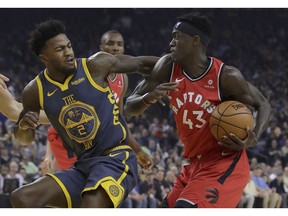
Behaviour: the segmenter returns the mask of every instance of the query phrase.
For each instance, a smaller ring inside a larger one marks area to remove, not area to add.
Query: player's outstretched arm
[[[16,122],[18,119],[19,115],[23,108],[22,104],[16,101],[8,89],[4,89],[1,85],[0,90],[0,102],[1,100],[0,107],[0,112],[1,112],[9,119]]]
[[[158,61],[159,57],[153,56],[143,56],[135,57],[127,55],[117,55],[115,56],[105,52],[98,52],[87,59],[87,65],[90,72],[92,74],[99,77],[99,76],[106,77],[110,74],[113,73],[133,73],[137,72],[145,74],[150,73],[150,72],[156,63]]]
[[[0,75],[0,112],[4,114],[6,117],[12,121],[16,122],[18,119],[23,107],[22,103],[16,101],[12,94],[9,91],[6,86],[5,82],[10,80],[7,77],[1,74]],[[44,111],[42,109],[40,112],[40,123],[43,124],[50,124],[50,123]],[[3,82],[5,84],[5,88],[1,83]]]
[[[138,115],[142,113],[151,105],[157,102],[164,106],[166,104],[162,100],[163,97],[166,97],[168,91],[177,91],[178,83],[174,82],[169,82],[170,74],[172,67],[172,61],[170,55],[166,55],[161,58],[156,64],[151,73],[151,76],[147,78],[140,83],[138,85],[135,89],[133,93],[127,98],[125,106],[125,113],[131,116]]]

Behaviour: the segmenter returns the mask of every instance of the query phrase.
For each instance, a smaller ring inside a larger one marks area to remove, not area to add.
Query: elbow
[[[271,118],[272,108],[268,100],[269,99],[265,99],[263,103],[263,106],[265,106],[266,111],[268,118],[268,120]]]

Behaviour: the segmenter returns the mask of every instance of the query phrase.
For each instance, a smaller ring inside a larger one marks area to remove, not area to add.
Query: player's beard
[[[68,76],[72,74],[75,74],[76,72],[76,67],[72,68],[70,68],[63,70],[63,73],[67,75]]]

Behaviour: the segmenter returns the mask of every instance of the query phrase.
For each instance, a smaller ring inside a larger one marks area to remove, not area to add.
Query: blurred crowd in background
[[[251,167],[251,178],[244,191],[239,207],[245,207],[286,208],[288,203],[287,199],[288,191],[288,90],[287,82],[288,74],[288,65],[287,61],[288,45],[286,41],[288,34],[288,29],[285,23],[288,18],[288,9],[222,9],[162,8],[111,8],[107,9],[103,8],[36,9],[0,9],[0,72],[11,78],[7,85],[16,100],[21,101],[21,93],[25,85],[37,75],[43,68],[29,49],[27,44],[28,34],[34,28],[35,24],[50,18],[61,20],[67,26],[67,34],[71,41],[76,57],[88,57],[99,50],[100,38],[103,33],[111,29],[116,29],[123,34],[125,42],[125,53],[132,55],[153,55],[162,56],[169,52],[169,43],[171,39],[171,32],[177,16],[192,12],[199,12],[209,17],[214,22],[214,36],[208,50],[208,55],[214,56],[222,60],[225,64],[235,66],[241,71],[248,81],[255,85],[270,101],[272,108],[272,117],[269,125],[254,148],[247,150]],[[167,106],[153,105],[145,113],[137,117],[125,116],[132,133],[145,150],[153,156],[154,166],[151,172],[143,174],[139,168],[139,182],[122,207],[132,208],[156,208],[160,206],[161,201],[171,189],[177,175],[186,161],[182,156],[182,145],[178,137],[172,113]],[[0,201],[0,207],[10,207],[6,198],[13,189],[33,181],[42,175],[40,163],[45,155],[48,125],[40,125],[37,129],[36,138],[31,145],[24,147],[14,142],[12,131],[14,124],[0,113],[0,192],[3,196]],[[130,95],[137,84],[142,80],[142,76],[138,74],[129,74],[129,86],[126,97]],[[17,179],[13,181],[5,185],[5,179]]]

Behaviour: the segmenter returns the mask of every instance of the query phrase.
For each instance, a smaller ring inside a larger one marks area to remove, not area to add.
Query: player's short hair
[[[213,25],[209,18],[207,16],[196,13],[191,13],[187,14],[177,17],[177,21],[180,22],[186,22],[202,31],[204,33],[211,38],[213,35]]]
[[[123,37],[122,34],[117,30],[111,30],[107,31],[104,33],[103,34],[101,37],[101,42],[100,40],[101,44],[104,44],[105,38],[105,36],[112,33],[121,35],[123,39]]]
[[[36,25],[36,26],[34,30],[30,32],[30,38],[28,42],[30,48],[37,57],[38,57],[41,52],[41,51],[45,45],[46,41],[60,34],[66,34],[66,29],[64,25],[61,21],[57,20],[50,19],[46,21]]]

